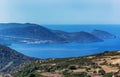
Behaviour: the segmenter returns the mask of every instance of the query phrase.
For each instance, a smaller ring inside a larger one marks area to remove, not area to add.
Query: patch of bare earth
[[[120,64],[120,56],[118,55],[114,56],[112,56],[102,57],[103,58],[93,60],[93,62],[98,63],[96,64],[100,64],[106,61],[108,64]]]
[[[46,72],[40,74],[47,77],[62,77],[62,75],[54,73]]]
[[[104,65],[100,67],[104,68],[102,69],[106,71],[106,73],[115,72],[117,72],[119,69],[117,67],[113,67]]]
[[[120,64],[120,59],[117,59],[113,60],[108,61],[112,64]]]
[[[75,69],[77,70],[73,70],[73,72],[86,72],[86,70],[84,69]]]
[[[104,76],[97,75],[93,75],[90,77],[102,77]]]

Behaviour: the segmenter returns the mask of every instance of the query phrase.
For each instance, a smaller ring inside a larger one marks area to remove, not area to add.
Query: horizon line
[[[31,24],[44,25],[120,25],[120,24],[109,24],[111,23],[105,24],[80,24],[76,23],[72,24],[67,23],[63,24],[64,23],[54,24],[55,23],[51,24],[43,24],[30,22],[0,22],[0,24]]]

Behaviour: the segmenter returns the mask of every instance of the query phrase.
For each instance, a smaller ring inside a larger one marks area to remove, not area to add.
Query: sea
[[[106,31],[113,34],[117,36],[117,38],[115,39],[107,39],[103,41],[105,42],[89,43],[72,43],[56,44],[12,44],[10,47],[21,53],[22,53],[28,56],[44,59],[49,58],[59,58],[76,57],[85,56],[93,54],[100,53],[106,51],[120,50],[120,25],[111,25],[107,24],[107,25],[105,24],[97,25],[93,24],[95,25],[43,25],[43,26],[48,28],[51,29],[56,30],[60,30],[68,32],[76,32],[83,31],[90,32],[95,29],[102,30]]]

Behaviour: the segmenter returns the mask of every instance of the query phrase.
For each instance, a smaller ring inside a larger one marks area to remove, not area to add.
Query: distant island
[[[116,38],[116,35],[114,35],[106,31],[100,30],[94,30],[91,32],[79,31],[81,32],[67,32],[59,30],[52,30],[44,27],[40,25],[28,23],[23,24],[19,23],[5,23],[3,24],[4,23],[0,24],[0,25],[2,28],[0,30],[0,43],[4,44],[19,43],[33,44],[37,44],[54,43],[69,43],[73,42],[82,43],[86,43],[103,42],[105,38],[106,39],[112,39]]]

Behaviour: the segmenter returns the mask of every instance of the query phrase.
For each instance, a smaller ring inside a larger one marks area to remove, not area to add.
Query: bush
[[[29,77],[36,77],[35,74],[30,74]]]
[[[105,73],[106,72],[102,69],[97,72],[101,75],[104,75]]]
[[[88,76],[86,72],[83,72],[79,73],[71,73],[63,76],[66,77],[91,77],[89,74]]]
[[[62,74],[65,75],[72,73],[72,71],[66,69],[66,70],[63,71]]]
[[[107,73],[102,77],[112,77],[113,75],[113,73]]]
[[[72,66],[74,65],[68,67],[70,68],[68,69],[72,70],[76,70],[77,69],[76,66]]]
[[[88,73],[91,69],[92,68],[86,68],[86,70]]]

